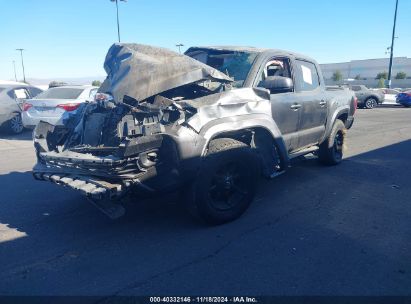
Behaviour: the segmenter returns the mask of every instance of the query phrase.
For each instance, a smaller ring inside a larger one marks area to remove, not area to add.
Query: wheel
[[[368,98],[365,102],[365,108],[370,109],[371,109],[377,106],[378,103],[376,99],[372,97],[370,98]]]
[[[21,114],[19,113],[15,113],[13,117],[7,122],[7,129],[10,133],[17,134],[21,133],[24,129],[23,122],[22,124]]]
[[[208,151],[198,175],[191,187],[189,197],[187,201],[190,213],[196,217],[209,224],[222,224],[236,219],[242,215],[249,206],[255,196],[256,185],[259,175],[259,164],[257,156],[250,147],[239,141],[229,138],[219,138],[210,142]]]
[[[344,124],[341,120],[337,119],[334,124],[331,131],[330,136],[319,146],[318,155],[320,162],[326,165],[334,165],[338,164],[342,161],[343,153],[343,149],[345,137],[346,129]]]

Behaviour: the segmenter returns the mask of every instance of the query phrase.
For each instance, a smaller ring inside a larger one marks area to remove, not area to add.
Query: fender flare
[[[323,137],[320,142],[322,143],[330,134],[335,121],[339,116],[346,114],[349,116],[350,111],[350,107],[347,105],[340,107],[335,110],[333,116],[332,114],[331,120],[328,121],[326,125],[326,129]]]
[[[208,123],[201,128],[199,135],[206,140],[200,156],[204,156],[210,141],[221,134],[255,128],[261,128],[266,130],[271,136],[278,150],[279,156],[284,169],[288,167],[290,161],[284,140],[280,130],[271,117],[263,114],[253,114],[249,115],[242,115],[234,117],[216,119]]]

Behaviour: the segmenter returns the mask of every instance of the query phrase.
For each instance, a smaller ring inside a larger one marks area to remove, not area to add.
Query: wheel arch
[[[272,119],[273,118],[259,117],[257,115],[250,118],[247,114],[246,117],[237,117],[236,121],[233,121],[225,119],[218,119],[206,125],[200,132],[206,140],[203,150],[201,154],[203,157],[206,154],[209,144],[213,139],[220,138],[231,138],[242,141],[254,148],[262,148],[261,145],[267,145],[273,143],[277,151],[281,164],[281,168],[284,169],[289,166],[289,159],[287,149],[281,133],[278,127]],[[256,141],[255,136],[261,137],[268,140]]]
[[[366,102],[367,100],[371,99],[371,98],[376,100],[378,104],[379,102],[380,104],[380,97],[378,95],[372,94],[368,96],[367,96],[364,101]]]
[[[326,125],[326,130],[322,139],[320,142],[320,144],[326,139],[327,139],[331,132],[333,126],[336,120],[339,119],[343,121],[345,123],[347,120],[349,116],[350,111],[350,107],[348,106],[343,106],[345,107],[341,107],[334,111],[334,112],[331,118]]]

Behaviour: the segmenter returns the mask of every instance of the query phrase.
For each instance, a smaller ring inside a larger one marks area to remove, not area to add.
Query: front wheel
[[[242,215],[249,206],[254,197],[259,173],[259,165],[257,157],[250,147],[239,141],[229,138],[220,138],[211,141],[208,150],[197,178],[193,184],[188,201],[189,211],[196,217],[210,224],[222,224],[236,219]]]
[[[326,165],[335,165],[339,164],[342,160],[343,156],[343,150],[345,138],[346,130],[344,123],[341,120],[337,119],[334,123],[333,127],[331,131],[330,135],[319,147],[318,155],[320,162]]]

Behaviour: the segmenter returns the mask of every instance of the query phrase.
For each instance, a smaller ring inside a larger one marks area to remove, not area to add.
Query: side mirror
[[[259,86],[265,88],[269,90],[271,94],[290,92],[292,92],[294,87],[293,85],[293,81],[291,78],[279,76],[268,76],[265,80],[260,83]]]

